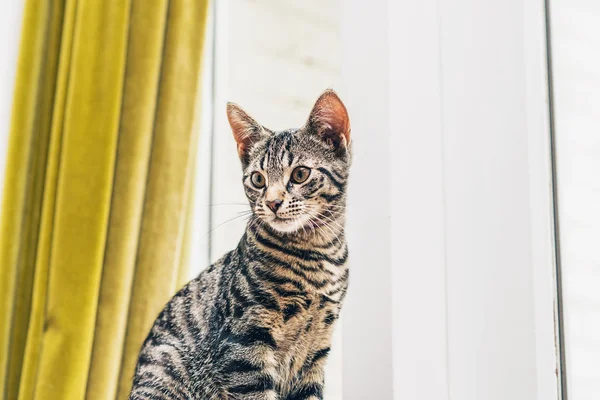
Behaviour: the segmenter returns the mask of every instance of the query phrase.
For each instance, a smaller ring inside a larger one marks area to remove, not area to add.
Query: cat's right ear
[[[227,117],[233,133],[234,138],[237,144],[238,153],[242,161],[247,161],[247,157],[250,150],[254,143],[258,141],[265,133],[263,127],[236,104],[230,102],[227,105]]]

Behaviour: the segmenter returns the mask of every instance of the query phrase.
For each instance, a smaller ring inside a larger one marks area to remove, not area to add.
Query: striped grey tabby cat
[[[227,113],[243,168],[243,185],[253,212],[244,234],[236,248],[200,274],[173,297],[158,317],[140,352],[130,399],[267,400],[323,400],[324,364],[330,349],[331,333],[348,286],[347,247],[344,234],[346,186],[351,159],[349,118],[345,107],[337,95],[329,89],[319,97],[304,127],[277,132],[270,131],[258,123],[236,105],[228,104]]]

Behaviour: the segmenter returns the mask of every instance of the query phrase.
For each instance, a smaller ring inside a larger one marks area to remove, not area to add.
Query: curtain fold
[[[25,9],[2,208],[0,235],[0,371],[0,399],[123,399],[127,397],[139,348],[159,310],[179,286],[186,270],[186,243],[197,134],[194,124],[208,0],[109,0],[27,0]]]

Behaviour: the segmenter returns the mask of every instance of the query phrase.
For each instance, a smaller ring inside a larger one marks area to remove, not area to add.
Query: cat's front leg
[[[274,349],[270,346],[263,343],[248,345],[243,345],[237,342],[236,345],[229,348],[229,352],[225,353],[225,357],[222,361],[223,365],[222,373],[226,384],[225,390],[227,394],[227,400],[281,400],[276,390],[277,373]]]
[[[260,371],[243,373],[237,373],[230,377],[230,383],[226,389],[226,400],[281,400],[275,389],[275,381],[274,377],[264,370]],[[247,363],[244,360],[238,363],[239,365]]]
[[[324,378],[324,367],[330,348],[327,346],[310,354],[298,375],[295,379],[290,391],[287,395],[284,400],[323,400]]]

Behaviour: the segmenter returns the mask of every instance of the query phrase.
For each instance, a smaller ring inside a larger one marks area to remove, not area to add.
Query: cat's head
[[[351,158],[350,122],[346,108],[335,92],[327,90],[317,100],[303,128],[274,132],[261,125],[235,104],[228,103],[227,114],[236,142],[243,169],[243,183],[246,195],[256,216],[276,231],[287,233],[316,231],[319,227],[327,226],[336,231],[344,212],[347,181]]]

